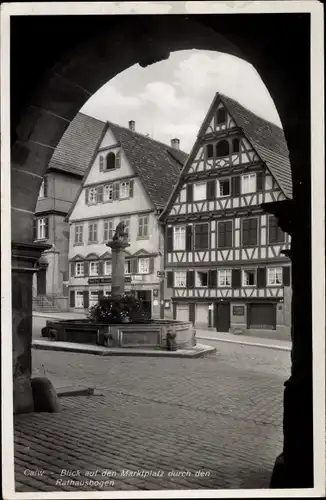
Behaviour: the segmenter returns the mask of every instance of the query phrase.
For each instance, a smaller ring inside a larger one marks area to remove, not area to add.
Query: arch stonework
[[[255,67],[273,98],[282,122],[290,153],[293,181],[293,199],[290,216],[292,240],[293,297],[292,302],[293,326],[292,374],[285,391],[284,432],[286,436],[281,476],[275,472],[274,485],[283,481],[289,486],[310,486],[312,479],[310,438],[312,430],[311,397],[312,364],[310,260],[310,123],[309,86],[310,70],[309,49],[309,19],[303,14],[293,14],[291,19],[275,18],[275,25],[269,20],[268,25],[260,14],[251,17],[249,30],[247,25],[248,16],[227,15],[191,16],[137,16],[137,23],[128,16],[74,18],[72,28],[70,19],[56,16],[56,21],[39,16],[27,20],[17,19],[12,22],[11,116],[12,162],[11,196],[12,208],[12,247],[13,309],[19,309],[24,318],[24,329],[21,320],[13,322],[13,335],[14,363],[19,364],[14,370],[14,400],[15,412],[32,411],[33,403],[30,380],[31,364],[32,277],[34,266],[45,246],[33,244],[33,217],[39,190],[46,167],[59,140],[72,119],[87,100],[106,82],[125,69],[137,63],[144,67],[159,60],[166,59],[172,51],[196,48],[223,52],[243,58]],[[49,46],[48,55],[45,61],[40,46]]]

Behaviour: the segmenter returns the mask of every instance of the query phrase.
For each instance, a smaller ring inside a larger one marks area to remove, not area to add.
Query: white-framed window
[[[105,220],[104,223],[104,228],[103,235],[104,241],[108,241],[112,240],[114,233],[113,224],[113,220]]]
[[[88,194],[88,204],[91,205],[97,204],[97,188],[95,187],[91,188],[90,187]]]
[[[75,300],[75,307],[78,308],[83,308],[84,306],[84,295],[83,291],[76,291]]]
[[[99,262],[97,261],[93,261],[89,263],[89,275],[92,276],[97,276],[99,272]]]
[[[47,239],[48,235],[47,234],[47,219],[45,218],[41,218],[37,219],[37,239]]]
[[[126,274],[130,274],[131,272],[131,262],[130,260],[126,260],[125,263],[124,267],[125,273]]]
[[[89,231],[88,238],[88,243],[97,242],[97,222],[92,222],[94,223],[89,223],[88,229]]]
[[[138,237],[147,237],[148,235],[148,216],[139,216],[138,221]]]
[[[119,199],[124,199],[129,198],[130,190],[130,185],[129,181],[123,181],[125,182],[120,182],[119,187]]]
[[[177,287],[186,287],[187,272],[185,271],[176,271],[174,274],[174,286]]]
[[[112,276],[112,261],[107,260],[106,262],[105,260],[104,267],[104,273],[105,275]]]
[[[206,182],[202,182],[204,183],[193,184],[193,200],[196,201],[201,200],[205,200],[206,198]]]
[[[208,285],[208,271],[196,271],[195,274],[195,286],[198,287],[207,287]]]
[[[186,227],[184,226],[174,226],[173,231],[173,246],[174,250],[185,250],[185,241]]]
[[[83,276],[84,274],[84,266],[83,262],[77,262],[75,265],[75,276]]]
[[[149,258],[139,258],[138,263],[138,270],[139,274],[148,274],[149,272]]]
[[[39,194],[39,198],[44,198],[45,196],[45,191],[44,182],[44,178],[40,187]]]
[[[223,197],[230,196],[231,192],[231,187],[230,178],[226,178],[228,179],[222,179],[217,181],[217,197]]]
[[[249,286],[256,286],[256,273],[257,275],[256,269],[245,269],[243,270],[242,271],[242,286],[248,287]]]
[[[120,222],[124,222],[125,226],[125,231],[127,234],[129,239],[130,233],[130,220],[129,218],[127,219],[120,218]]]
[[[230,287],[231,285],[231,277],[232,275],[231,270],[219,270],[218,273],[218,286],[221,287]]]
[[[75,225],[75,243],[83,243],[83,228],[84,230],[83,224],[77,224],[79,225]]]
[[[104,185],[103,190],[103,201],[105,202],[112,201],[113,199],[113,184],[106,184],[108,185]]]
[[[242,175],[241,180],[241,193],[243,194],[256,192],[256,174],[254,173],[249,173],[251,174],[246,174]]]
[[[91,307],[97,304],[99,299],[99,291],[97,290],[91,290],[89,296],[89,307]]]
[[[276,268],[267,268],[267,286],[280,285],[284,284],[283,283],[283,276],[282,267],[278,267]]]

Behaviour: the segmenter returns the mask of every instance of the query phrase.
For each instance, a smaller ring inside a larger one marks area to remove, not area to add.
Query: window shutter
[[[167,286],[168,288],[172,288],[174,285],[174,272],[172,271],[168,271],[167,274]]]
[[[129,181],[129,197],[131,198],[133,197],[134,185],[134,180],[130,180],[132,181]]]
[[[225,222],[218,222],[218,247],[224,247],[225,245],[225,235],[226,237],[225,228]]]
[[[257,269],[257,287],[260,288],[265,288],[266,286],[266,267],[261,267]]]
[[[84,308],[87,309],[89,308],[89,294],[88,290],[84,290],[83,292],[83,296]]]
[[[89,274],[89,264],[88,262],[84,262],[84,276],[88,276]]]
[[[232,177],[232,196],[239,196],[240,194],[240,176],[236,176]]]
[[[231,247],[232,245],[232,238],[233,226],[232,221],[229,221],[225,223],[225,246],[227,247]]]
[[[117,151],[116,155],[115,156],[115,168],[120,168],[121,164],[121,156],[120,151]]]
[[[99,264],[99,268],[98,266],[99,272],[99,276],[103,276],[104,272],[104,265],[103,261],[100,261]]]
[[[115,183],[113,183],[113,200],[115,200],[119,199],[119,183],[117,182]]]
[[[154,258],[152,257],[150,257],[149,262],[149,274],[152,274],[154,271]]]
[[[286,286],[290,286],[291,282],[290,277],[290,266],[284,266],[283,269],[283,285]]]
[[[71,290],[70,293],[70,307],[73,308],[75,307],[75,291]]]
[[[263,172],[257,172],[256,177],[256,187],[257,191],[263,191]]]
[[[209,180],[211,181],[207,181],[207,200],[214,200],[216,197],[216,181],[214,180]]]
[[[138,274],[138,259],[134,258],[135,259],[131,259],[131,274]]]
[[[70,273],[71,277],[74,277],[76,273],[75,272],[75,268],[76,266],[75,262],[71,262],[70,267]]]
[[[187,271],[187,279],[186,284],[187,288],[194,288],[194,271]]]
[[[173,250],[173,227],[167,227],[167,252],[172,252]]]
[[[97,191],[97,202],[99,203],[103,203],[103,186],[98,186]]]
[[[208,226],[207,222],[202,224],[197,224],[195,227],[195,248],[198,249],[206,249],[209,247],[208,242]]]
[[[249,237],[250,221],[247,219],[243,219],[242,224],[242,246],[248,246],[250,242]]]
[[[186,228],[186,251],[191,251],[193,247],[193,226],[191,225],[187,225]]]
[[[257,232],[258,226],[258,219],[256,218],[249,220],[249,228],[250,226],[249,235],[249,244],[252,245],[257,245],[257,241],[258,231]]]
[[[48,239],[49,237],[49,219],[47,216],[45,219],[45,239]]]
[[[187,201],[188,203],[193,201],[193,184],[187,184],[186,192],[187,194]]]
[[[103,171],[104,169],[104,158],[101,154],[99,158],[99,163],[100,171]]]
[[[85,191],[85,204],[88,204],[89,190],[89,188],[86,188]]]
[[[209,270],[208,275],[208,287],[211,288],[216,288],[217,286],[217,271],[215,270]]]
[[[37,239],[37,220],[38,219],[34,218],[33,223],[33,238],[34,240]]]
[[[47,197],[48,187],[48,180],[47,176],[44,176],[43,180],[44,186],[44,197]]]
[[[241,269],[232,269],[232,288],[241,288]]]

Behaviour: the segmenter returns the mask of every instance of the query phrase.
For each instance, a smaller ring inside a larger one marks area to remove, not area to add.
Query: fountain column
[[[109,241],[106,245],[112,249],[112,282],[111,293],[112,297],[118,298],[124,294],[125,282],[125,249],[130,245],[126,239],[118,239]]]

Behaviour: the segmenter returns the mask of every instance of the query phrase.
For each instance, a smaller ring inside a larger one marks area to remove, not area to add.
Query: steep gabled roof
[[[122,148],[133,168],[140,179],[152,202],[157,209],[163,209],[179,177],[181,169],[188,156],[185,152],[173,148],[165,144],[108,121],[108,125],[118,142],[120,142]]]
[[[49,170],[50,168],[81,176],[82,177],[87,169],[100,140],[105,127],[105,123],[82,113],[78,113],[72,121],[66,130],[58,144],[48,166]]]
[[[287,198],[292,198],[292,173],[289,158],[289,154],[284,133],[282,129],[276,125],[256,115],[244,107],[236,101],[220,93],[216,93],[198,133],[197,138],[184,166],[180,175],[179,180],[171,194],[163,212],[160,217],[162,221],[176,197],[183,182],[183,177],[187,172],[201,143],[201,138],[208,125],[211,120],[211,115],[220,101],[222,102],[238,127],[239,127],[258,155],[278,183],[281,190]]]

